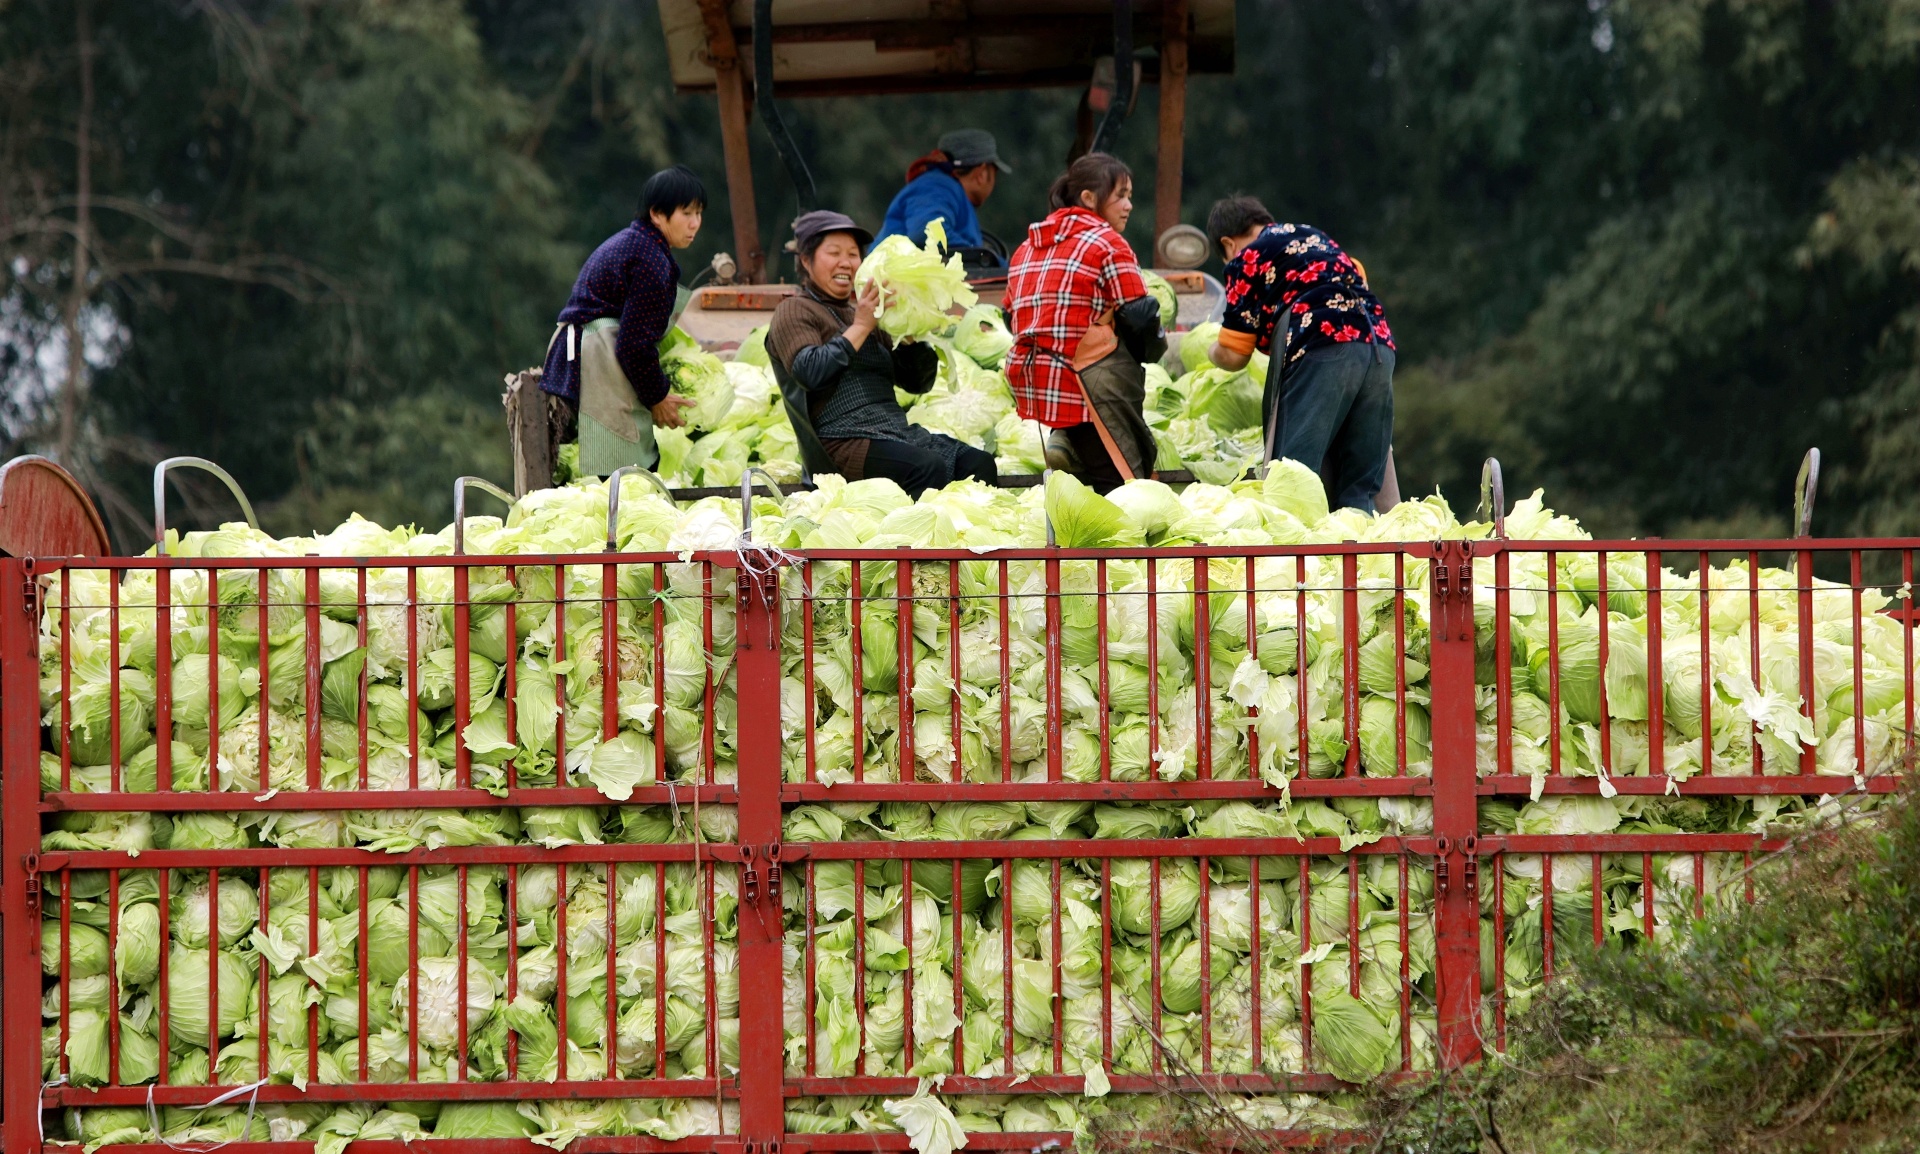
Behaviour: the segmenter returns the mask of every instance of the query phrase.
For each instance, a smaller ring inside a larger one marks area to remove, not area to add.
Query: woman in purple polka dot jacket
[[[658,350],[674,320],[681,271],[670,250],[689,247],[700,228],[706,198],[703,184],[689,168],[680,164],[652,175],[642,188],[635,220],[602,243],[583,264],[549,345],[540,387],[549,395],[550,433],[553,442],[580,441],[580,472],[603,476],[623,463],[652,467],[658,462],[651,429],[655,423],[671,428],[683,425],[681,410],[694,402],[672,392]]]

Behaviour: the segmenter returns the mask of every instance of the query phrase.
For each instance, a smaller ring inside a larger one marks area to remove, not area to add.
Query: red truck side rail
[[[1484,826],[1483,802],[1534,797],[1827,798],[1888,793],[1913,750],[1915,660],[1907,607],[1917,539],[1786,541],[1506,541],[1098,550],[956,549],[481,557],[0,559],[0,1048],[0,1137],[8,1154],[39,1154],[66,1107],[198,1108],[220,1096],[248,1110],[302,1102],[636,1101],[707,1129],[579,1137],[580,1152],[907,1149],[900,1133],[806,1133],[790,1123],[825,1100],[914,1094],[916,1065],[947,1058],[943,1095],[1081,1095],[1092,1069],[1119,1094],[1193,1085],[1282,1096],[1342,1089],[1316,1040],[1315,1002],[1397,991],[1393,1078],[1469,1063],[1503,1043],[1512,992],[1551,978],[1569,933],[1655,938],[1677,905],[1704,911],[1720,875],[1781,844],[1760,832],[1523,833]],[[357,924],[357,973],[308,1008],[297,1042],[234,1034],[217,1008],[219,982],[245,980],[259,1023],[273,1016],[267,994],[303,972],[233,971],[215,931],[190,954],[161,913],[155,1017],[160,1069],[137,1081],[121,1015],[122,890],[202,885],[216,927],[224,877],[248,879],[260,908],[247,924],[286,926],[318,950],[323,883],[346,887],[331,918]],[[509,927],[498,1007],[551,980],[559,1039],[553,1070],[536,1070],[522,1036],[469,1009],[443,1040],[373,984],[369,916],[384,876],[407,944],[395,987],[421,988],[435,962],[422,889],[458,895],[446,950],[463,1007],[497,924]],[[438,834],[388,853],[355,841],[190,848],[49,848],[45,836],[86,814],[180,818],[321,816]],[[1122,818],[1134,802],[1277,803],[1391,801],[1392,825],[1347,837],[1089,832],[1090,806]],[[522,736],[533,668],[557,702],[542,775],[465,737],[482,716],[467,676],[439,711],[422,704],[428,633],[466,670],[487,627],[506,638],[496,686],[482,694]],[[1062,819],[1058,837],[793,836],[796,818],[874,805],[1025,802]],[[447,815],[587,806],[667,815],[673,838],[463,839]],[[1714,746],[1719,677],[1797,691],[1799,717],[1833,732],[1786,754],[1762,732]],[[106,1076],[77,1079],[66,1044],[86,1011],[70,1005],[79,941],[104,935],[111,1002]],[[169,971],[206,956],[206,1081],[169,1085],[181,1010],[168,998]],[[618,804],[576,777],[568,756],[647,725],[651,772]],[[1644,631],[1599,628],[1597,687],[1560,668],[1564,622],[1631,601]],[[849,939],[858,1042],[847,1057],[819,1023],[833,934]],[[1596,689],[1601,719],[1619,716],[1621,645],[1643,666],[1644,716],[1570,733],[1564,696]],[[83,766],[75,710],[92,661],[111,671],[109,757]],[[392,653],[390,713],[370,723],[370,671],[336,684],[329,653]],[[517,946],[533,901],[549,903],[560,959],[536,980]],[[1201,958],[1198,1011],[1166,1009],[1167,940]],[[876,1041],[873,951],[899,949],[883,970],[905,1005],[898,1044]],[[1064,1130],[971,1133],[968,1149],[1015,1151],[1072,1138]],[[222,707],[223,661],[253,662],[252,713]],[[1509,972],[1513,918],[1538,922],[1539,971]],[[415,1138],[449,1154],[531,1154],[530,1141]],[[1522,626],[1543,616],[1553,635],[1537,668],[1517,664]],[[1215,973],[1216,937],[1245,930],[1246,973]],[[1693,744],[1666,740],[1672,701],[1698,697]],[[669,622],[697,631],[698,664],[670,670]],[[602,934],[604,973],[572,964],[573,931]],[[150,717],[124,716],[134,666],[152,670]],[[135,732],[152,727],[152,786],[132,790]],[[309,1140],[268,1140],[264,1122],[234,1154],[289,1154]],[[1302,1146],[1344,1140],[1308,1120],[1271,1128]],[[936,1037],[915,1024],[926,981],[943,985]],[[1050,1018],[1024,1020],[1015,982],[1038,984]],[[976,1013],[1001,1018],[986,1056],[964,1022]],[[1535,876],[1551,895],[1522,910],[1507,893]],[[538,621],[552,630],[534,667],[519,658]],[[1196,905],[1173,907],[1173,875],[1197,881]],[[1144,709],[1112,704],[1139,668]],[[1023,718],[1014,684],[1036,686],[1043,711]],[[1063,956],[1092,942],[1100,965],[1076,972]],[[1747,667],[1714,670],[1728,646],[1746,646]],[[983,934],[1001,953],[964,974]],[[354,1151],[399,1154],[400,1141],[367,1138]],[[893,668],[890,693],[872,691],[874,661]],[[191,698],[173,683],[205,655]],[[991,871],[998,899],[964,897]],[[1159,669],[1192,668],[1185,696]],[[1815,699],[1833,668],[1853,683]],[[1544,742],[1521,733],[1543,703]],[[1166,1044],[1129,1049],[1145,1026]],[[1728,573],[1703,593],[1693,573]]]

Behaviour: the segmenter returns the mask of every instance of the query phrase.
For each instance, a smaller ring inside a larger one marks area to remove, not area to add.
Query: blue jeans
[[[1394,351],[1382,345],[1353,342],[1317,348],[1285,368],[1277,356],[1271,364],[1263,398],[1263,414],[1269,427],[1275,422],[1274,405],[1279,404],[1278,423],[1271,441],[1275,458],[1292,458],[1320,471],[1327,488],[1331,507],[1374,511],[1374,499],[1381,486],[1392,440]]]

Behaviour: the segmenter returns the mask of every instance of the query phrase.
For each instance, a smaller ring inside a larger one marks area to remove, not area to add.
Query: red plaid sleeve
[[[1096,313],[1102,313],[1148,294],[1137,259],[1123,238],[1116,237],[1118,244],[1109,247],[1101,278],[1102,301]]]

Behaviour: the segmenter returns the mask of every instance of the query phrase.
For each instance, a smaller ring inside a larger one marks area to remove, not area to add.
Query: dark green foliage
[[[1920,811],[1910,793],[1829,836],[1812,837],[1765,861],[1756,872],[1757,901],[1720,907],[1663,945],[1570,952],[1575,974],[1510,1025],[1507,1058],[1431,1086],[1382,1092],[1369,1106],[1388,1148],[1432,1152],[1497,1148],[1457,1142],[1470,1124],[1511,1154],[1584,1154],[1589,1151],[1750,1152],[1911,1150],[1920,1136],[1920,908]]]
[[[356,3],[91,5],[95,79],[93,215],[99,234],[90,304],[121,329],[124,353],[97,368],[68,453],[104,497],[125,542],[137,540],[151,461],[172,452],[212,456],[236,474],[279,532],[312,530],[308,509],[336,518],[346,505],[322,486],[368,499],[359,511],[384,520],[444,520],[453,475],[483,469],[501,475],[500,377],[538,356],[576,254],[558,241],[553,180],[515,146],[527,120],[524,105],[496,82],[466,13],[450,0]],[[0,187],[6,214],[36,230],[12,248],[29,275],[0,280],[0,297],[58,308],[70,290],[70,253],[57,228],[76,180],[70,126],[77,117],[74,4],[22,3],[0,10],[0,65],[14,78],[8,115],[17,150]],[[335,415],[351,410],[389,437],[404,430],[437,440],[375,455]],[[32,447],[62,448],[57,429],[9,429]],[[231,515],[225,498],[201,503],[203,513]],[[58,291],[34,292],[37,276]]]

